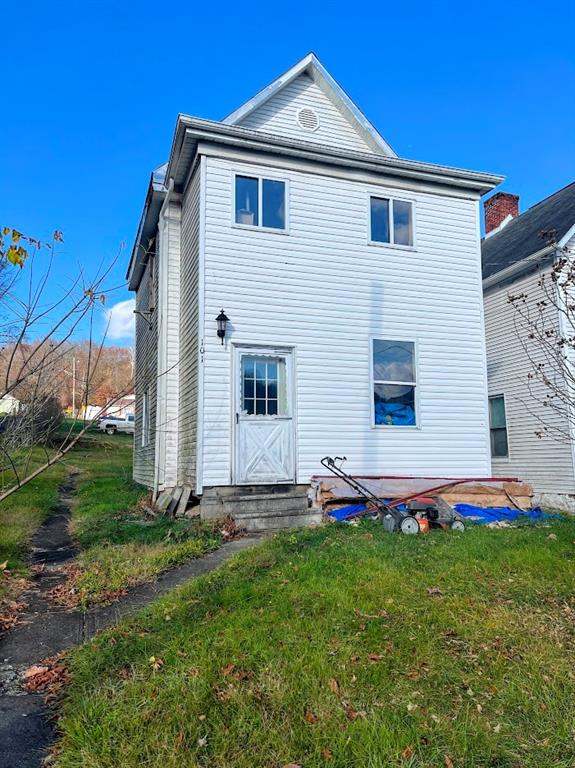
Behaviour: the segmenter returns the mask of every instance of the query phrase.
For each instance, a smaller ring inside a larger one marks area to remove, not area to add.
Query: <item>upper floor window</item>
[[[489,416],[490,432],[491,454],[493,458],[505,458],[509,456],[506,419],[505,401],[504,396],[494,396],[489,398]]]
[[[374,418],[375,425],[402,426],[416,426],[416,388],[415,343],[411,341],[373,339],[372,355]]]
[[[255,177],[235,175],[235,224],[279,230],[286,230],[286,185],[284,181]]]
[[[413,246],[414,242],[413,223],[413,206],[411,202],[397,199],[370,197],[370,240],[374,242],[405,246]]]

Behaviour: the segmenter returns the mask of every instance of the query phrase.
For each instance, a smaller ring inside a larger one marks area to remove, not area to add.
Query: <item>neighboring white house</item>
[[[21,404],[20,400],[9,394],[7,394],[0,398],[0,414],[10,415],[14,415],[18,414],[20,410]]]
[[[121,398],[113,401],[111,405],[105,407],[105,411],[106,415],[125,419],[129,416],[135,416],[135,394],[128,394]]]
[[[283,491],[283,510],[304,514],[305,489],[324,455],[346,455],[349,472],[374,475],[483,476],[491,474],[489,445],[478,199],[501,181],[500,176],[400,159],[312,53],[220,122],[179,115],[168,163],[153,173],[128,272],[130,288],[136,292],[136,426],[135,479],[158,491],[176,489],[174,498],[200,497],[205,513],[236,509],[254,491],[264,506]],[[216,318],[228,317],[223,339]]]
[[[486,235],[482,245],[484,298],[487,348],[492,458],[493,473],[497,476],[518,476],[533,486],[540,502],[567,508],[575,508],[575,502],[566,497],[575,494],[574,434],[569,438],[573,421],[543,403],[553,391],[532,373],[537,365],[544,364],[549,371],[549,361],[540,343],[529,339],[529,333],[533,328],[523,322],[509,297],[523,295],[526,308],[533,319],[540,318],[539,326],[544,332],[555,328],[561,336],[572,334],[572,329],[565,327],[565,317],[548,297],[540,282],[543,276],[547,283],[560,248],[575,255],[575,182],[519,215],[517,196],[499,192],[485,201]]]

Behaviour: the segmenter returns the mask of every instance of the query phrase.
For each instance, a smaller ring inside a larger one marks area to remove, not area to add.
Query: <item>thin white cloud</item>
[[[107,338],[111,340],[133,340],[135,325],[135,314],[134,316],[135,302],[134,298],[126,301],[118,302],[106,311],[106,321],[108,325]]]

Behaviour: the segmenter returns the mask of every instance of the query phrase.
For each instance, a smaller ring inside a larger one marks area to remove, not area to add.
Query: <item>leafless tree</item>
[[[536,282],[536,291],[530,293],[526,291],[508,296],[508,301],[516,310],[514,326],[516,335],[528,361],[526,376],[528,396],[522,404],[540,423],[536,433],[538,437],[548,436],[561,441],[571,441],[575,425],[575,265],[566,248],[560,248],[557,244],[557,233],[554,229],[540,232],[541,239],[552,248],[552,260],[548,268],[540,269]]]
[[[59,243],[63,242],[62,234],[57,230],[50,242],[45,244],[5,227],[1,233],[8,243],[0,237],[0,263],[5,271],[12,267],[10,278],[3,284],[0,278],[0,367],[0,403],[12,396],[20,404],[17,411],[0,417],[0,451],[4,465],[11,470],[11,482],[0,491],[0,502],[50,466],[59,461],[74,447],[98,415],[89,420],[84,407],[80,425],[72,423],[63,434],[61,428],[62,406],[57,397],[69,375],[66,365],[67,358],[74,349],[76,337],[81,334],[88,338],[82,344],[84,355],[83,377],[78,388],[79,402],[87,407],[92,397],[98,365],[104,349],[105,333],[96,341],[94,317],[110,292],[120,286],[108,286],[110,275],[119,256],[101,263],[91,278],[81,268],[70,281],[69,285],[55,294],[53,290],[48,290]],[[132,381],[124,382],[124,386],[110,398],[119,399],[133,387]]]

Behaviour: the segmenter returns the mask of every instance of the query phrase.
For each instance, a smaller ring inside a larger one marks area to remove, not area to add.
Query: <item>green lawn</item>
[[[72,533],[80,549],[77,561],[79,567],[72,575],[76,601],[84,605],[105,600],[115,592],[150,579],[162,571],[192,557],[197,557],[218,547],[222,541],[219,533],[195,521],[175,520],[160,516],[154,520],[143,519],[142,504],[149,492],[132,481],[133,437],[120,434],[108,437],[91,429],[65,458],[65,464],[54,465],[31,483],[0,504],[0,564],[8,559],[8,567],[18,575],[26,575],[30,537],[57,502],[59,487],[71,471],[78,471],[77,492],[72,511]],[[0,599],[16,598],[15,581],[0,574]],[[5,468],[0,479],[6,486],[13,479],[10,471]],[[33,461],[37,463],[46,457],[39,449],[34,451]],[[68,422],[63,425],[63,432],[71,428]],[[79,421],[73,428],[77,430],[82,426]]]
[[[7,577],[0,574],[0,614],[2,610],[2,599],[16,598],[19,590],[13,577],[27,576],[27,559],[29,540],[36,529],[47,516],[57,503],[59,486],[66,477],[67,472],[63,466],[53,466],[43,474],[13,495],[0,503],[0,563],[6,562],[11,575]],[[12,473],[5,469],[2,473],[3,488],[11,483],[14,477]],[[40,459],[41,453],[36,450],[36,459]]]
[[[545,526],[498,530],[474,528],[462,534],[439,532],[417,538],[385,534],[378,525],[334,526],[274,537],[214,572],[170,594],[139,615],[74,652],[69,662],[74,676],[63,706],[58,768],[106,768],[203,766],[211,768],[280,768],[292,763],[306,768],[407,766],[411,768],[571,768],[575,763],[575,520],[564,520]]]
[[[132,481],[132,464],[133,438],[122,434],[112,436],[90,433],[74,455],[74,462],[80,470],[73,510],[72,531],[81,549],[78,559],[80,570],[74,581],[80,603],[85,605],[106,599],[110,593],[138,584],[187,559],[200,556],[218,547],[222,541],[220,535],[197,521],[174,519],[161,516],[154,519],[144,519],[142,503],[148,495],[148,491]]]

